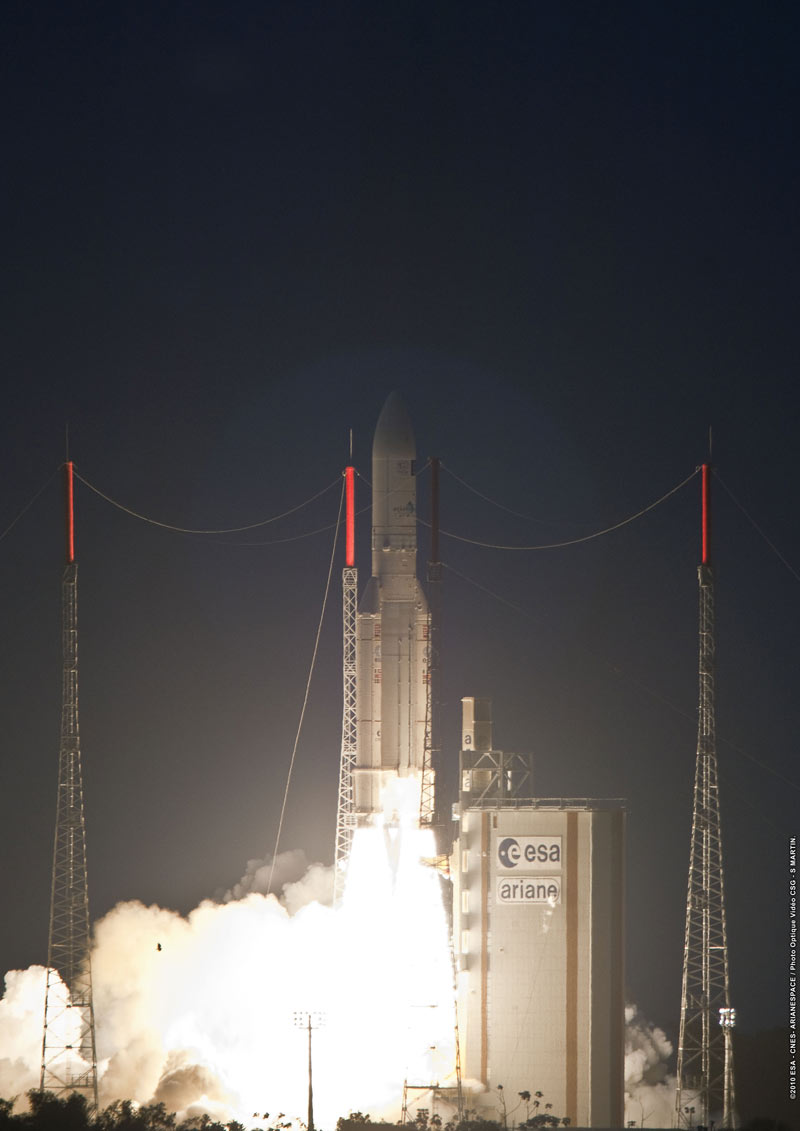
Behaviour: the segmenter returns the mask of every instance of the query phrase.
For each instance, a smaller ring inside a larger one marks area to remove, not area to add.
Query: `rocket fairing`
[[[428,647],[429,621],[427,601],[416,575],[416,514],[415,441],[407,411],[397,393],[391,393],[384,405],[374,433],[372,460],[372,575],[360,603],[357,621],[357,756],[353,773],[355,809],[360,823],[369,823],[370,816],[386,813],[390,820],[403,801],[418,799],[424,761],[428,688]]]

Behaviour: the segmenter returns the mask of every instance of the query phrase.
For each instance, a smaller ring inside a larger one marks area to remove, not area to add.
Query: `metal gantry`
[[[355,565],[355,468],[351,465],[344,470],[346,507],[346,563],[342,573],[343,611],[343,714],[334,863],[334,906],[340,905],[344,892],[347,870],[357,818],[355,810],[354,777],[357,755],[357,629],[358,574]],[[350,443],[352,460],[352,432]]]
[[[77,575],[74,548],[72,509],[72,463],[65,464],[67,503],[67,559],[62,586],[62,710],[56,821],[54,843],[44,1023],[40,1087],[57,1095],[81,1092],[93,1108],[97,1107],[97,1068],[90,954],[90,928],[85,828],[78,718]]]
[[[338,906],[343,896],[348,862],[357,821],[355,810],[353,772],[356,764],[357,746],[356,654],[357,574],[357,568],[347,566],[343,571],[343,716],[337,815],[334,873],[334,903]]]
[[[735,1127],[735,1101],[731,1031],[736,1015],[731,1008],[730,999],[715,725],[715,654],[714,581],[710,558],[710,525],[709,466],[703,464],[703,560],[698,570],[700,618],[699,635],[699,718],[687,900],[676,1102],[677,1126],[686,1127],[716,1124],[725,1128]]]

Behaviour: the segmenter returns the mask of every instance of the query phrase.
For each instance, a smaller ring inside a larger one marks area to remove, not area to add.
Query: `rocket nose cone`
[[[410,419],[404,403],[395,390],[388,397],[379,416],[374,436],[373,457],[380,458],[415,458],[415,441]]]

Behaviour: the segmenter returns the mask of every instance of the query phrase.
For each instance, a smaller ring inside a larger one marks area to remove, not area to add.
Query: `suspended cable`
[[[415,471],[414,476],[415,478],[419,478],[431,465],[431,460],[429,457],[423,466],[419,470]],[[359,479],[363,481],[370,490],[372,489],[372,483],[357,469],[354,470]]]
[[[0,535],[1,542],[17,523],[34,504],[59,472],[60,468],[52,473],[45,482],[16,516],[4,531]]]
[[[716,737],[723,745],[733,750],[794,789],[800,791],[800,785],[728,738],[717,730]],[[644,692],[662,703],[675,713],[691,721],[696,723],[696,715],[684,710],[664,696],[623,671],[617,667],[613,667],[613,671]]]
[[[696,724],[697,715],[682,708],[666,697],[635,678],[611,661],[599,656],[584,645],[583,650],[595,660],[606,663],[613,674],[623,679],[634,687],[657,700],[678,716]],[[442,561],[443,568],[514,611],[540,624],[545,622],[527,609],[508,600],[474,579],[462,573],[447,563]],[[717,739],[722,743],[794,789],[800,791],[799,784],[726,737],[717,732]]]
[[[440,533],[448,537],[461,542],[481,547],[505,551],[523,551],[546,550],[568,547],[590,541],[615,531],[634,521],[655,508],[665,501],[691,481],[698,473],[699,469],[695,469],[692,473],[662,496],[636,513],[613,525],[585,536],[578,538],[554,543],[524,546],[518,545],[507,545],[490,543],[464,537],[442,529]],[[430,524],[420,520],[424,525],[429,526]]]
[[[715,477],[733,501],[780,560],[797,580],[800,581],[800,575],[778,549],[735,496],[724,482],[716,471],[712,468],[713,473]]]
[[[329,531],[336,527],[338,523],[332,523],[312,531],[293,536],[279,539],[272,539],[264,541],[255,541],[220,542],[214,543],[220,545],[249,547],[268,546],[297,541],[303,539],[315,536],[321,533]],[[369,503],[355,512],[355,516],[362,515],[371,509],[371,505]]]
[[[723,742],[723,744],[734,750],[761,768],[765,770],[781,780],[792,788],[800,791],[800,784],[791,780],[783,774],[724,736],[720,736],[717,731],[717,738]]]
[[[92,484],[75,470],[75,477],[96,494],[120,510],[129,515],[152,525],[178,533],[198,535],[212,535],[239,533],[254,529],[277,521],[297,512],[327,493],[340,481],[337,479],[301,503],[280,514],[252,523],[234,528],[212,529],[199,529],[187,528],[159,521],[137,512],[114,499]]]
[[[733,798],[744,804],[759,816],[761,820],[768,824],[778,833],[784,834],[790,831],[780,827],[761,807],[753,801],[751,795],[737,784],[728,770],[719,767],[718,775],[725,788],[727,803]]]
[[[331,552],[321,612],[320,616],[299,719],[291,755],[274,848],[267,891],[271,891],[290,786],[301,732],[309,696],[310,688],[316,661],[323,622],[329,594],[345,492],[345,484],[342,478],[342,483],[336,527]]]
[[[520,606],[504,598],[492,590],[482,584],[462,573],[445,562],[441,562],[442,567],[469,584],[480,590],[499,602],[524,616],[537,621],[540,620],[534,614]]]
[[[558,525],[560,520],[549,520],[539,518],[519,512],[493,499],[475,488],[442,462],[441,467],[455,480],[468,490],[486,502],[518,518],[544,525]],[[588,525],[585,523],[576,523],[570,522],[565,524],[577,526]]]

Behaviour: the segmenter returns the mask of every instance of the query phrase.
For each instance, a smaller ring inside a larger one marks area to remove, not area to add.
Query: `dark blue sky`
[[[2,18],[4,148],[3,529],[62,462],[66,420],[79,473],[135,510],[182,527],[234,527],[286,509],[338,478],[354,428],[356,464],[368,479],[371,433],[385,395],[398,387],[414,420],[421,464],[432,454],[482,492],[536,520],[525,522],[485,504],[444,474],[441,525],[464,536],[508,545],[558,541],[615,523],[661,496],[707,458],[709,424],[720,477],[798,571],[797,519],[797,7],[655,3],[293,3],[5,6]],[[331,534],[270,546],[172,535],[119,513],[78,484],[81,710],[93,915],[128,897],[186,909],[232,882],[272,845],[325,579]],[[451,768],[456,758],[460,695],[492,695],[498,746],[535,751],[539,793],[629,798],[628,980],[631,997],[674,1037],[678,1016],[696,716],[698,481],[623,531],[572,549],[513,554],[445,540],[444,731]],[[746,1030],[785,1022],[787,835],[797,832],[797,582],[726,493],[717,487],[718,718],[733,997]],[[61,493],[56,478],[0,545],[4,621],[2,778],[0,968],[45,960],[60,704]],[[326,622],[282,845],[332,859],[341,704],[337,599]],[[295,517],[238,542],[290,537],[335,521],[335,491]],[[368,569],[368,529],[359,532],[362,577]]]

